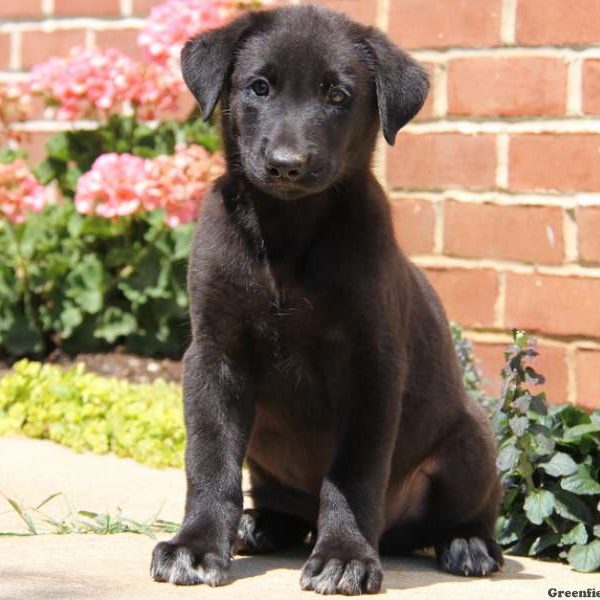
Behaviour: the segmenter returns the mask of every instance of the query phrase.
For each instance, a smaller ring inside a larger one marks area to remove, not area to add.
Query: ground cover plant
[[[158,380],[151,384],[133,384],[126,381],[85,372],[81,365],[66,370],[57,366],[24,360],[15,364],[12,371],[0,378],[0,435],[21,434],[35,438],[48,439],[80,451],[100,453],[112,452],[155,467],[182,467],[185,440],[180,389],[178,385]]]

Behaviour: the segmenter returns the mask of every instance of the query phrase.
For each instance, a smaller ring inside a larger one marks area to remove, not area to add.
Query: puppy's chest
[[[347,357],[351,335],[349,319],[343,314],[341,302],[331,290],[323,289],[317,290],[297,279],[275,279],[269,273],[257,281],[256,286],[249,289],[252,314],[250,333],[260,367],[260,375],[271,383],[276,380],[281,384],[286,384],[297,390],[309,387],[315,392],[315,387],[323,387],[328,377],[339,370]]]

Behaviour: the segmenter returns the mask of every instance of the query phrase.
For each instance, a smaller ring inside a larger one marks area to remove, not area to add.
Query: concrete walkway
[[[153,582],[148,575],[149,558],[155,541],[143,535],[123,534],[110,536],[90,535],[45,535],[25,537],[0,537],[0,600],[140,600],[192,598],[196,599],[279,600],[315,597],[298,589],[299,572],[305,555],[293,554],[263,558],[249,557],[236,559],[233,564],[231,584],[215,589],[201,587],[181,588]],[[138,519],[148,518],[163,504],[161,518],[180,521],[184,489],[183,473],[173,470],[156,471],[129,460],[108,456],[80,455],[52,443],[14,438],[0,438],[0,492],[28,506],[34,505],[56,491],[62,491],[77,508],[96,512],[113,511],[120,505],[125,516]],[[508,558],[503,572],[489,579],[462,579],[437,571],[431,557],[417,557],[408,559],[384,561],[386,598],[435,600],[457,598],[463,600],[537,599],[548,598],[548,589],[580,590],[595,586],[600,592],[600,576],[579,574],[562,565],[519,558]],[[23,524],[13,511],[6,512],[0,503],[0,531],[24,531]],[[64,514],[64,507],[59,504],[55,508],[48,507],[47,513]]]

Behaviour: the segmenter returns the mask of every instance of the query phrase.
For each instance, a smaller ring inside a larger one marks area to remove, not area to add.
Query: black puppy
[[[297,7],[247,14],[227,26],[190,40],[182,53],[183,75],[207,118],[220,98],[228,174],[218,180],[204,205],[188,270],[193,340],[185,356],[184,397],[187,434],[186,469],[188,487],[184,522],[177,536],[154,549],[150,571],[156,580],[182,584],[223,584],[235,549],[243,553],[260,553],[302,543],[310,530],[317,529],[315,546],[301,573],[301,587],[321,593],[375,593],[383,585],[379,551],[400,552],[434,545],[441,568],[460,575],[488,575],[503,562],[492,535],[501,491],[495,472],[495,444],[483,411],[465,394],[444,311],[425,278],[396,246],[386,197],[369,169],[379,124],[389,144],[423,104],[429,87],[423,70],[377,30],[354,23],[344,16],[317,7]],[[250,471],[254,509],[242,514],[241,470],[244,459]]]

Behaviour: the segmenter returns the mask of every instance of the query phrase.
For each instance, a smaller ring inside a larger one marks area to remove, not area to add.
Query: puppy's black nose
[[[268,173],[273,177],[290,180],[295,180],[302,176],[305,170],[308,160],[308,156],[304,154],[285,148],[276,148],[267,154],[266,159],[266,168]]]

